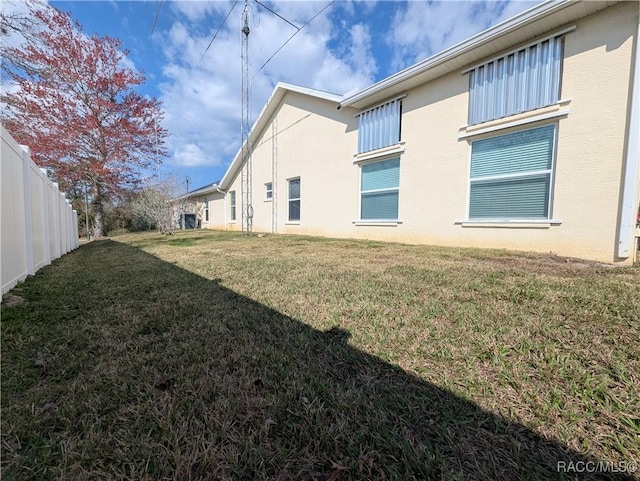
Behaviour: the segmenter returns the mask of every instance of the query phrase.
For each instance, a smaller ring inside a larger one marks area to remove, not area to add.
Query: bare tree
[[[169,234],[178,227],[178,218],[183,207],[184,200],[177,195],[180,184],[172,174],[164,179],[150,185],[145,186],[136,196],[133,200],[131,204],[134,215],[143,219],[158,230],[160,233]]]

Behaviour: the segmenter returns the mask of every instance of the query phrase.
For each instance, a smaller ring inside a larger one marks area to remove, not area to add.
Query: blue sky
[[[147,83],[139,90],[162,100],[166,114],[165,125],[170,134],[167,145],[170,155],[162,168],[162,173],[173,173],[183,178],[189,177],[191,189],[220,179],[240,145],[241,97],[241,16],[244,0],[239,1],[208,51],[202,58],[212,37],[233,5],[233,1],[162,1],[153,35],[152,28],[159,1],[112,1],[49,1],[50,5],[67,12],[82,25],[85,33],[119,37],[130,52],[128,58],[131,66],[146,73]],[[336,1],[302,30],[260,71],[255,72],[297,30],[254,1],[250,0],[250,56],[254,76],[252,86],[252,105],[255,119],[278,81],[344,94],[363,88],[441,50],[529,8],[539,2],[518,0],[506,1]],[[299,28],[330,1],[260,1]]]

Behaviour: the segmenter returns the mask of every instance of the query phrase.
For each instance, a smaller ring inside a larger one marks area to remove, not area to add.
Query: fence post
[[[45,257],[45,264],[48,265],[51,263],[50,232],[49,206],[48,175],[46,169],[40,167],[40,171],[42,174],[43,203],[42,207],[44,215],[43,216],[44,245]]]
[[[72,249],[71,243],[72,241],[72,233],[73,231],[71,221],[71,212],[72,210],[70,201],[67,198],[65,207],[66,213],[66,249],[68,254]]]
[[[54,182],[52,184],[53,188],[53,192],[51,209],[51,213],[53,216],[53,220],[52,243],[54,250],[52,253],[52,258],[56,259],[61,256],[59,239],[60,235],[60,231],[59,220],[60,216],[59,207],[59,188],[58,183]]]
[[[22,153],[22,164],[23,190],[24,194],[23,197],[25,221],[25,238],[26,268],[27,274],[34,276],[35,272],[33,250],[33,240],[31,202],[30,177],[30,155],[28,147],[21,145]]]
[[[65,240],[66,228],[64,220],[65,220],[65,213],[66,199],[63,193],[59,191],[58,196],[58,200],[57,202],[58,206],[59,218],[58,222],[59,230],[59,235],[58,240],[61,256],[66,254],[66,242]]]
[[[79,247],[79,243],[78,234],[79,236],[78,227],[78,213],[76,210],[72,210],[72,231],[74,236],[73,239],[73,248],[75,249]]]

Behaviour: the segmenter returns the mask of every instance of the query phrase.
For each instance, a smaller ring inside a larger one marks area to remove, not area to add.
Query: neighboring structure
[[[219,182],[215,182],[188,192],[184,195],[178,198],[178,209],[177,218],[184,214],[195,217],[195,228],[224,228],[224,193],[219,188]],[[218,207],[218,212],[214,215],[213,209]],[[217,223],[212,220],[219,219]]]
[[[638,8],[637,2],[548,1],[348,97],[344,97],[285,84],[278,84],[249,134],[250,149],[241,149],[209,200],[209,228],[241,229],[241,182],[242,152],[252,151],[253,231],[360,238],[441,245],[502,248],[546,252],[616,263],[633,263],[637,242],[635,225],[639,201],[639,113]]]

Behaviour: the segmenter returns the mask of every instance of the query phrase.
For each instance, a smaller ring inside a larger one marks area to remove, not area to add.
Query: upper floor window
[[[560,98],[564,36],[558,35],[475,67],[470,70],[469,118],[468,123],[472,125],[555,104]]]
[[[366,152],[396,144],[400,141],[401,115],[402,102],[401,99],[395,99],[365,111],[358,114],[359,119],[358,140],[358,153]]]

